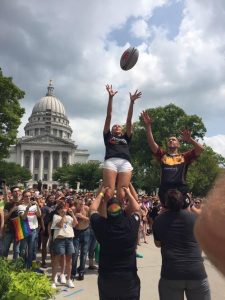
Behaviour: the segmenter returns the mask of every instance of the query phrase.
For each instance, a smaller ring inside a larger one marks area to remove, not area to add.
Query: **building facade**
[[[72,130],[69,124],[69,121],[66,115],[65,109],[61,101],[53,95],[54,88],[50,80],[46,96],[42,97],[34,106],[31,115],[28,120],[28,122],[24,128],[25,132],[25,136],[19,139],[17,144],[10,149],[10,157],[6,161],[14,162],[29,169],[32,175],[32,178],[28,184],[34,186],[40,179],[45,187],[51,187],[56,186],[58,182],[53,181],[53,173],[57,168],[67,164],[73,164],[77,162],[82,163],[87,163],[89,155],[88,150],[80,150],[71,138],[72,134]]]

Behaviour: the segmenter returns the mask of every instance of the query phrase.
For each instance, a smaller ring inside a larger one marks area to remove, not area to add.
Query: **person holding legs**
[[[113,299],[122,300],[140,300],[140,280],[137,273],[136,250],[136,244],[140,219],[140,208],[135,198],[133,197],[129,188],[124,188],[128,203],[128,211],[123,209],[120,200],[114,197],[110,199],[107,198],[106,187],[102,187],[100,192],[90,206],[90,214],[91,224],[97,239],[100,245],[98,287],[100,300],[109,300]],[[101,202],[105,202],[105,213],[108,217],[101,216],[98,210]]]
[[[153,233],[155,245],[161,248],[162,262],[161,273],[161,277],[159,281],[159,292],[160,300],[166,300],[170,299],[177,300],[183,300],[185,293],[187,300],[211,300],[209,285],[204,265],[200,247],[194,235],[194,226],[197,219],[196,215],[187,209],[183,209],[183,195],[178,189],[169,189],[165,195],[165,202],[167,210],[161,213],[155,220],[153,226]]]
[[[131,160],[129,150],[129,145],[131,141],[132,131],[132,124],[133,106],[136,100],[141,97],[142,93],[136,90],[134,94],[130,94],[130,104],[129,106],[126,124],[126,130],[123,134],[122,126],[118,124],[113,124],[111,132],[110,130],[112,114],[112,104],[114,96],[117,94],[117,91],[113,90],[112,85],[106,85],[106,89],[108,93],[109,97],[108,101],[107,112],[103,133],[104,137],[104,141],[106,149],[104,166],[103,167],[103,185],[109,187],[107,191],[109,197],[113,197],[115,188],[117,181],[117,198],[122,201],[125,197],[125,193],[122,187],[128,187],[131,179],[132,173],[133,168],[130,162]]]

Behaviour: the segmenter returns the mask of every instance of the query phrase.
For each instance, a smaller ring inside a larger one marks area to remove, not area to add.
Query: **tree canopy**
[[[92,190],[96,189],[98,186],[99,181],[102,177],[102,170],[99,163],[91,162],[89,162],[84,164],[80,163],[76,163],[72,165],[66,165],[62,167],[57,169],[55,173],[53,175],[53,179],[56,180],[60,181],[62,183],[67,183],[72,187],[76,188],[76,183],[80,181],[80,187],[81,189]]]
[[[25,93],[16,86],[12,81],[12,77],[4,77],[0,68],[0,145],[1,149],[0,154],[0,160],[8,156],[9,152],[10,145],[16,144],[17,131],[19,126],[21,122],[21,119],[25,111],[20,105],[19,101],[24,97]]]
[[[31,179],[31,174],[29,170],[28,169],[17,164],[12,162],[0,161],[0,172],[1,180],[3,180],[7,183],[6,184],[11,186],[18,183],[19,182],[24,183],[30,179]]]
[[[155,141],[160,147],[165,148],[169,136],[176,136],[179,138],[180,131],[186,128],[191,130],[193,139],[203,139],[206,132],[206,129],[200,117],[196,115],[187,115],[184,110],[172,104],[166,106],[147,110],[153,121],[152,125],[152,129]],[[141,119],[134,124],[133,132],[133,137],[130,149],[134,171],[133,182],[136,187],[144,190],[149,193],[154,193],[159,186],[160,180],[160,165],[154,158],[148,145],[147,140],[145,127],[143,122]],[[219,171],[219,164],[223,162],[224,164],[224,159],[213,151],[210,147],[205,147],[205,150],[198,160],[190,168],[187,179],[191,190],[197,195],[206,195],[209,190],[212,186],[215,178]],[[192,146],[185,143],[181,143],[181,151],[189,150]]]

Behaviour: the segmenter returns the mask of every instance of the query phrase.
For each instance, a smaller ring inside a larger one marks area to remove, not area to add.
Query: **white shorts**
[[[131,164],[128,160],[120,158],[110,158],[104,161],[103,169],[107,169],[112,170],[118,173],[125,172],[130,172],[134,169],[133,168]]]

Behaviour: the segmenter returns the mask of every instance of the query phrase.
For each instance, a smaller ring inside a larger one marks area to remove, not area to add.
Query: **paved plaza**
[[[138,247],[138,253],[143,254],[144,258],[138,258],[138,272],[141,282],[141,300],[159,300],[158,291],[158,282],[160,275],[161,259],[160,250],[154,246],[152,235],[148,239],[148,244],[141,243],[141,246]],[[74,300],[98,300],[97,277],[97,271],[91,271],[87,270],[85,277],[83,281],[74,281],[75,287],[74,289],[70,289],[63,287],[64,286],[59,287],[60,291],[55,298],[57,300],[73,299]],[[212,300],[225,300],[225,280],[209,262],[206,257],[205,261],[205,265],[207,272],[211,289]]]

